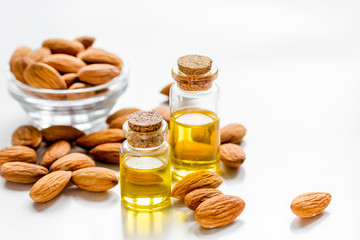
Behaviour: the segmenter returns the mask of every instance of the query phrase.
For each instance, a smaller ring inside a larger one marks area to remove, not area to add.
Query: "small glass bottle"
[[[168,129],[166,121],[163,120],[160,114],[149,111],[140,111],[129,115],[128,119],[123,126],[123,130],[127,139],[122,144],[120,151],[120,172],[121,194],[122,204],[129,209],[142,212],[153,212],[167,207],[171,202],[170,193],[171,195],[171,167],[169,161],[169,148],[168,143],[164,140]]]
[[[219,115],[219,88],[212,82],[218,77],[218,69],[212,64],[212,60],[208,57],[196,55],[186,55],[178,59],[177,63],[172,70],[172,76],[176,82],[170,89],[170,109],[171,113],[170,126],[170,156],[173,169],[173,177],[180,179],[190,173],[198,171],[207,171],[220,172],[220,156],[219,152],[220,146]]]

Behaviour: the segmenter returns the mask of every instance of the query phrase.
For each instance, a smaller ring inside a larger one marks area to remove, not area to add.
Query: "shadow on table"
[[[115,202],[117,205],[119,202],[119,195],[112,191],[94,192],[83,190],[74,186],[72,187],[66,188],[63,192],[63,194],[68,196],[69,197],[77,198],[91,202],[104,202],[112,198],[115,200],[110,202]]]
[[[233,168],[226,166],[223,164],[221,164],[221,167],[222,177],[227,180],[236,178],[240,180],[241,182],[245,177],[245,168],[242,166],[241,166],[237,168]]]
[[[122,231],[126,239],[160,239],[164,239],[167,235],[168,237],[171,230],[172,222],[172,207],[168,207],[160,211],[155,212],[151,213],[145,213],[137,212],[129,210],[122,206],[121,210],[123,229]]]
[[[209,229],[201,227],[198,223],[194,224],[190,229],[190,231],[194,233],[198,238],[203,239],[226,239],[227,235],[232,233],[236,230],[238,230],[242,227],[244,226],[245,222],[242,220],[239,220],[239,219],[227,225],[222,227],[214,228]]]
[[[7,181],[4,182],[4,187],[7,189],[15,191],[30,191],[30,190],[33,185],[34,184],[25,184],[15,183]]]
[[[31,207],[33,209],[38,212],[42,212],[48,210],[50,210],[53,206],[55,207],[56,205],[56,209],[61,211],[61,209],[65,206],[63,205],[67,202],[66,200],[66,196],[63,196],[60,194],[53,199],[47,202],[41,203],[36,202],[32,202]]]
[[[318,225],[326,219],[330,214],[327,212],[325,211],[320,214],[310,218],[299,218],[297,217],[293,219],[290,225],[290,230],[293,232],[297,232],[299,233],[306,232],[312,229]]]

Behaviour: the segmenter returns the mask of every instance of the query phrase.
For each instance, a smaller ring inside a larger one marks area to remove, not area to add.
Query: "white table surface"
[[[24,1],[0,1],[0,66],[6,66],[13,50],[24,44],[36,49],[44,39],[54,37],[73,38],[86,34],[97,37],[96,46],[120,53],[128,58],[132,65],[131,81],[128,90],[119,100],[115,109],[134,106],[151,109],[163,103],[165,98],[157,92],[171,80],[170,70],[178,57],[192,52],[211,56],[220,69],[220,76],[217,81],[222,91],[221,108],[221,126],[235,121],[244,124],[248,130],[243,146],[247,155],[245,164],[237,170],[224,169],[224,183],[220,188],[223,192],[240,196],[246,201],[246,208],[237,220],[229,226],[208,230],[199,227],[192,212],[175,200],[172,208],[152,214],[136,214],[120,206],[119,186],[105,193],[91,193],[72,188],[66,189],[59,197],[45,204],[35,204],[28,195],[30,186],[9,183],[0,178],[0,239],[152,239],[360,239],[359,221],[360,205],[360,123],[360,67],[360,2],[348,0],[263,1],[259,0],[229,1],[200,0],[166,1],[69,1]],[[0,147],[9,146],[12,131],[21,125],[30,123],[22,108],[7,94],[5,77],[1,76],[0,82],[1,126]],[[310,191],[325,191],[332,194],[333,200],[324,214],[310,220],[300,220],[291,213],[289,206],[295,196]]]

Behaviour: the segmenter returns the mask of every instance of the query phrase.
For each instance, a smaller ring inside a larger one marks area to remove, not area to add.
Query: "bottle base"
[[[123,196],[122,199],[122,205],[126,208],[133,211],[140,212],[153,212],[161,210],[171,205],[171,200],[170,196],[162,197],[148,197],[144,198],[136,197],[129,197]]]

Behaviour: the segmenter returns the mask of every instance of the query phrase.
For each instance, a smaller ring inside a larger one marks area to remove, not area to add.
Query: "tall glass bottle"
[[[172,70],[172,76],[176,82],[170,89],[170,109],[171,113],[170,126],[170,156],[172,164],[174,177],[180,179],[190,173],[198,171],[209,171],[220,172],[220,158],[219,154],[220,142],[219,119],[219,90],[217,85],[213,81],[218,77],[218,69],[212,64],[212,60],[208,57],[196,55],[186,55],[178,59],[177,63]]]
[[[168,129],[167,124],[162,118],[160,114],[154,112],[140,111],[129,115],[128,120],[124,123],[123,128],[125,135],[127,139],[122,144],[120,152],[120,172],[121,194],[122,204],[129,209],[142,212],[153,212],[167,207],[171,202],[170,193],[171,195],[171,168],[169,160],[169,148],[168,144],[164,139]]]

